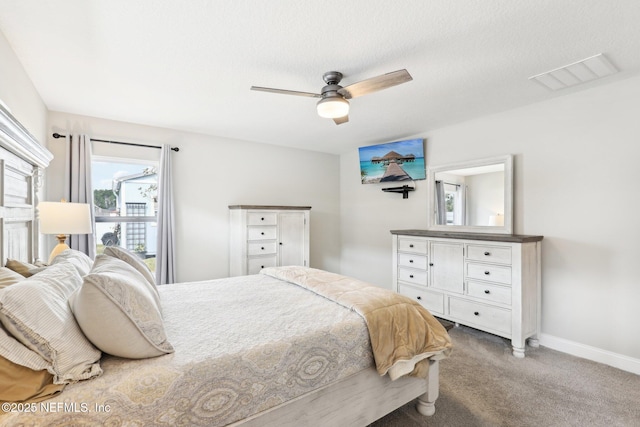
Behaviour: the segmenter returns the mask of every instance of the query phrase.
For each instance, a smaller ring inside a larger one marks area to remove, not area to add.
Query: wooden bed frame
[[[439,394],[439,366],[437,361],[431,361],[428,379],[404,377],[392,382],[387,376],[382,377],[372,368],[361,371],[347,378],[315,390],[290,401],[230,425],[247,427],[317,425],[336,425],[365,426],[417,398],[416,408],[422,415],[432,415],[435,411],[434,404]],[[39,235],[36,206],[38,202],[37,191],[40,186],[43,172],[53,157],[9,112],[0,105],[0,174],[2,193],[0,201],[0,257],[4,266],[7,258],[30,262],[39,258]]]
[[[364,370],[349,377],[303,395],[298,398],[238,422],[230,424],[230,426],[255,427],[297,427],[301,425],[365,426],[406,404],[417,398],[416,409],[422,415],[429,416],[435,413],[435,402],[439,393],[439,361],[431,361],[427,380],[410,377],[403,377],[392,382],[388,376],[381,377],[374,368]]]

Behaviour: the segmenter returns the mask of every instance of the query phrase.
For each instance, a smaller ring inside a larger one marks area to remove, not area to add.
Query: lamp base
[[[65,235],[57,235],[56,238],[57,238],[59,243],[55,246],[50,255],[48,263],[51,264],[54,258],[62,252],[71,248],[65,243],[67,236]]]

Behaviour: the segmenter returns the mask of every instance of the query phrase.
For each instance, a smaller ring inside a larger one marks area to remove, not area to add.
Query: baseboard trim
[[[546,334],[540,334],[540,345],[579,357],[608,365],[640,376],[640,359],[637,359],[598,348]]]

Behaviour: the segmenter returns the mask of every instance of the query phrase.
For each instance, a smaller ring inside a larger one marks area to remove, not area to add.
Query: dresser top
[[[261,205],[229,205],[228,208],[231,209],[242,209],[265,210],[309,210],[312,208],[309,206],[283,206]]]
[[[390,230],[391,234],[402,235],[426,237],[457,239],[472,240],[510,242],[521,243],[535,242],[543,240],[543,236],[535,235],[500,234],[484,233],[452,232],[427,230],[409,229],[411,230]]]

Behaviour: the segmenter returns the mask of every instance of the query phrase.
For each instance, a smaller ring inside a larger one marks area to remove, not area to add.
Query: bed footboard
[[[427,380],[405,376],[393,382],[386,376],[380,377],[374,368],[364,370],[345,379],[319,389],[244,420],[231,424],[231,426],[254,427],[296,427],[302,425],[334,425],[365,426],[417,398],[416,410],[421,414],[429,416],[435,413],[435,402],[439,393],[439,361],[431,361]]]

